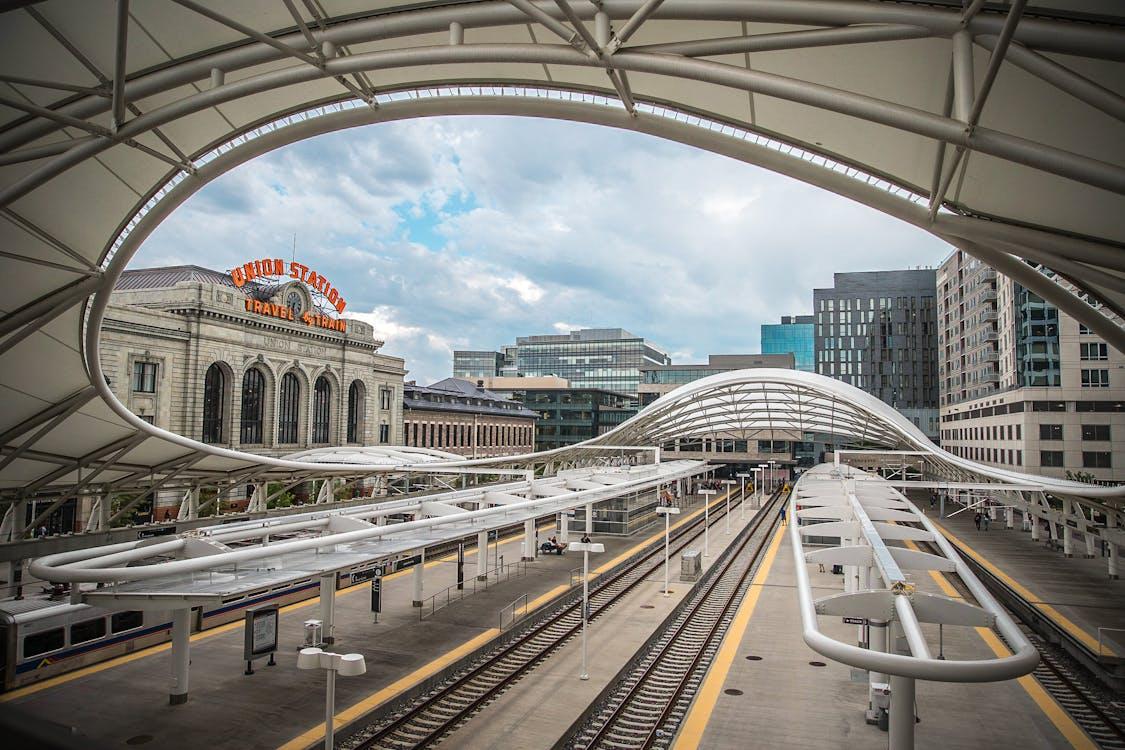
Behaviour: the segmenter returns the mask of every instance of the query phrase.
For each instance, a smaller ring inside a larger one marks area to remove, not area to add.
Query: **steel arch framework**
[[[97,355],[97,322],[115,278],[145,236],[176,206],[211,179],[264,151],[329,130],[403,118],[447,114],[513,114],[581,120],[650,133],[742,159],[839,193],[925,229],[974,254],[1084,321],[1118,348],[1125,348],[1125,255],[1122,65],[1125,21],[1110,2],[1104,16],[1078,15],[1017,2],[1002,10],[960,4],[791,0],[652,0],[463,2],[350,4],[248,0],[217,11],[189,0],[144,4],[52,0],[0,15],[0,223],[6,304],[0,322],[0,387],[6,409],[0,419],[0,488],[18,495],[62,485],[84,488],[153,480],[312,471],[312,464],[247,456],[156,430],[129,413],[105,387]],[[881,421],[850,424],[885,439]],[[669,423],[688,429],[693,422],[686,413]],[[1049,108],[1054,118],[1028,116]]]

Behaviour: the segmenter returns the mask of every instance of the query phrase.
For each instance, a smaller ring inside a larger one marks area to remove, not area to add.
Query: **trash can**
[[[680,580],[689,582],[698,581],[701,576],[702,568],[702,562],[701,555],[699,550],[686,550],[681,557],[681,571]]]
[[[303,648],[314,647],[320,647],[323,645],[322,634],[322,621],[315,619],[304,621],[304,639]]]

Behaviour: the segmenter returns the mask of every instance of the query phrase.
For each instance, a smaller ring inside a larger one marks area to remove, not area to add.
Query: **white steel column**
[[[187,702],[189,686],[190,642],[190,619],[192,610],[187,608],[173,610],[171,655],[172,663],[172,680],[169,701],[169,705],[179,705]]]
[[[1110,579],[1115,580],[1119,579],[1118,570],[1118,559],[1120,552],[1118,545],[1108,541],[1108,574]]]
[[[1065,520],[1072,514],[1072,504],[1070,500],[1064,498],[1063,503],[1063,522],[1062,526],[1063,530],[1063,548],[1064,556],[1068,558],[1073,557],[1072,545],[1073,543],[1073,532],[1072,527]]]
[[[534,561],[536,553],[535,544],[536,519],[527,519],[524,524],[524,547],[522,560],[526,562]]]
[[[589,503],[585,505],[585,531],[587,535],[592,535],[594,530],[593,527],[593,505]]]
[[[328,645],[334,642],[333,634],[335,601],[336,579],[335,573],[320,575],[320,587],[319,591],[320,601],[320,610],[322,625],[322,641]]]
[[[561,544],[567,544],[569,541],[569,515],[571,511],[564,510],[559,513],[559,523],[560,529],[559,536]]]
[[[413,572],[413,597],[412,606],[417,607],[421,607],[423,603],[422,599],[424,582],[425,556],[425,550],[424,548],[419,551],[419,560]]]
[[[914,739],[915,717],[914,711],[915,695],[915,679],[891,674],[890,679],[891,697],[890,695],[889,747],[895,750],[911,750],[914,746]]]
[[[477,537],[477,553],[478,557],[477,564],[477,580],[486,580],[487,576],[488,530],[478,532]]]

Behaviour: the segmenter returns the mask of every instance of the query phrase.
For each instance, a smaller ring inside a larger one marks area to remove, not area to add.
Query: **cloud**
[[[930,235],[838,196],[730,159],[636,133],[576,123],[508,117],[443,118],[377,125],[323,136],[288,147],[232,170],[175,212],[142,247],[133,265],[190,262],[225,270],[249,257],[288,257],[296,234],[298,256],[330,277],[385,340],[384,352],[405,357],[414,377],[425,383],[449,376],[452,348],[492,349],[514,341],[516,336],[592,327],[622,327],[662,344],[680,361],[706,358],[707,353],[747,353],[759,350],[759,325],[785,315],[811,312],[812,288],[832,285],[833,272],[938,265],[950,248]]]

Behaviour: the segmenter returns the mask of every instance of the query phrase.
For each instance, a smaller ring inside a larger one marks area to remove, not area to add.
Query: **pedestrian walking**
[[[782,504],[779,511],[780,523],[781,525],[785,525],[786,521],[786,505]]]
[[[982,520],[982,514],[978,511],[974,516],[974,521],[978,532],[981,528]]]
[[[991,520],[991,516],[990,512],[986,511],[983,515],[982,521],[984,530],[988,531]]]

